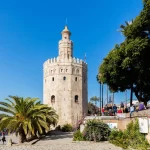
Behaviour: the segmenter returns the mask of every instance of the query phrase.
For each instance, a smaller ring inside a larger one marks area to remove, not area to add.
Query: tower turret
[[[62,38],[59,42],[59,57],[61,60],[65,59],[69,59],[73,57],[73,42],[70,40],[71,32],[69,31],[67,26],[65,26],[64,30],[61,32],[62,36]]]

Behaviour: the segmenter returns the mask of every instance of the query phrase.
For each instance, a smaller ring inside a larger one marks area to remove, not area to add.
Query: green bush
[[[85,128],[83,132],[83,136],[86,141],[96,141],[94,142],[104,141],[108,140],[109,134],[110,136],[110,131],[111,131],[108,125],[107,124],[102,122],[103,121],[97,120],[89,120],[87,123]]]
[[[73,136],[73,140],[76,141],[83,141],[84,139],[83,134],[79,131],[81,130],[76,130],[78,131],[74,132]]]
[[[60,129],[64,132],[71,132],[73,130],[72,125],[68,124],[66,124]]]
[[[116,144],[114,145],[119,146],[123,148],[129,148],[129,147],[140,150],[147,150],[147,149],[149,146],[148,142],[145,138],[145,136],[141,133],[139,131],[139,126],[138,121],[137,119],[134,123],[133,121],[127,125],[127,129],[123,131],[119,131],[113,130],[112,131],[109,137],[109,141],[113,144]]]

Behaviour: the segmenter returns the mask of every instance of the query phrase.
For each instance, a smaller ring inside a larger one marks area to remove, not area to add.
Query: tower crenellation
[[[59,116],[59,120],[58,124],[61,125],[66,124],[64,123],[69,123],[75,126],[78,122],[87,112],[87,63],[80,59],[73,56],[73,43],[70,39],[71,33],[68,28],[66,25],[65,28],[61,33],[63,38],[59,41],[58,47],[59,51],[58,52],[58,57],[52,58],[44,62],[43,67],[43,99],[44,104],[47,104],[55,109]]]

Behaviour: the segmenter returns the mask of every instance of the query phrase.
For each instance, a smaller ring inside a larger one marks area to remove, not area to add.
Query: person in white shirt
[[[133,103],[130,107],[130,119],[132,115],[132,114],[134,111],[134,106]]]

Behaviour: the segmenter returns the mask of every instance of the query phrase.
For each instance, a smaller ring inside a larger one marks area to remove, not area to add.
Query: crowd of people
[[[141,102],[137,105],[133,105],[133,104],[129,107],[125,106],[123,102],[122,101],[119,107],[117,107],[114,103],[113,107],[112,104],[106,104],[102,109],[102,115],[107,116],[114,116],[118,113],[129,113],[130,111],[130,117],[131,117],[133,112],[136,111],[136,112],[146,109],[146,107],[145,107],[143,102]]]

